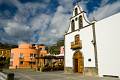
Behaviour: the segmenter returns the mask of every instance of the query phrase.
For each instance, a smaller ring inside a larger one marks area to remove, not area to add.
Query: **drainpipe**
[[[94,20],[92,24],[93,36],[93,40],[91,42],[93,43],[95,56],[95,62],[96,70],[96,74],[98,74],[98,61],[97,54],[97,50],[96,37],[95,26],[95,22]]]

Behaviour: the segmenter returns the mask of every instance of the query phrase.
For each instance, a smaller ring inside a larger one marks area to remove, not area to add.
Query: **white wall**
[[[71,48],[70,50],[71,46],[71,42],[75,41],[74,40],[74,35],[79,33],[78,32],[77,30],[76,32],[70,33],[72,34],[65,35],[65,67],[73,67],[73,54],[75,51],[74,52]]]
[[[81,31],[76,31],[72,33],[65,35],[65,67],[73,67],[73,55],[75,51],[69,48],[71,48],[71,42],[75,41],[74,40],[74,36],[77,34],[81,35],[80,36],[80,40],[82,40],[82,49],[81,50],[83,54],[84,58],[84,67],[95,67],[95,62],[94,51],[93,44],[90,42],[93,40],[92,31],[92,27],[89,26],[89,27],[79,30]],[[91,62],[88,61],[88,59],[91,59]]]
[[[84,55],[85,60],[84,58],[84,63],[85,67],[95,67],[95,60],[94,47],[91,41],[93,40],[92,26],[91,26],[81,29],[80,33],[80,37],[82,41],[82,48],[83,46],[82,51]],[[91,62],[88,61],[88,59],[91,59]]]
[[[108,18],[102,20],[96,23],[96,36],[97,42],[98,58],[98,62],[99,76],[105,75],[109,75],[120,76],[120,61],[119,63],[120,59],[120,35],[119,37],[120,33],[120,13],[117,14],[112,16]]]

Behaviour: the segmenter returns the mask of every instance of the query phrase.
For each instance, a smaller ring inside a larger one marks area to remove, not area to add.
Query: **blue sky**
[[[47,45],[56,43],[57,40],[62,39],[64,38],[64,34],[67,29],[68,29],[69,25],[69,19],[72,15],[73,4],[72,0],[0,0],[0,42],[6,43],[17,44],[21,42],[28,42],[38,44],[45,44]],[[93,18],[94,15],[97,21],[98,19],[98,21],[112,15],[120,12],[120,0],[77,0],[80,2],[78,3],[87,13],[88,19],[90,20],[94,19]]]

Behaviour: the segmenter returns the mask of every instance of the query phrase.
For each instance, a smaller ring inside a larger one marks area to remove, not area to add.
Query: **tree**
[[[52,54],[59,54],[59,48],[56,46],[50,46],[48,50],[49,53]]]
[[[60,49],[61,46],[64,46],[64,40],[59,40],[57,41],[57,45]]]
[[[0,49],[9,49],[9,50],[13,48],[16,48],[17,46],[18,45],[14,45],[5,43],[4,44],[0,42]]]
[[[48,52],[51,54],[55,54],[55,55],[60,53],[60,47],[63,46],[64,46],[64,40],[58,40],[56,44],[53,45],[48,47]]]
[[[1,56],[0,59],[0,71],[1,71],[5,64],[6,57]]]

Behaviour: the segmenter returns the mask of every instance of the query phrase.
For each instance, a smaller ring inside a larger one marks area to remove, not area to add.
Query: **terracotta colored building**
[[[10,68],[9,66],[10,69],[23,68],[36,68],[42,64],[44,63],[39,59],[36,58],[39,56],[43,56],[47,54],[47,50],[46,52],[45,47],[44,45],[32,45],[27,43],[23,43],[19,45],[18,48],[11,49],[11,53],[10,64]]]

